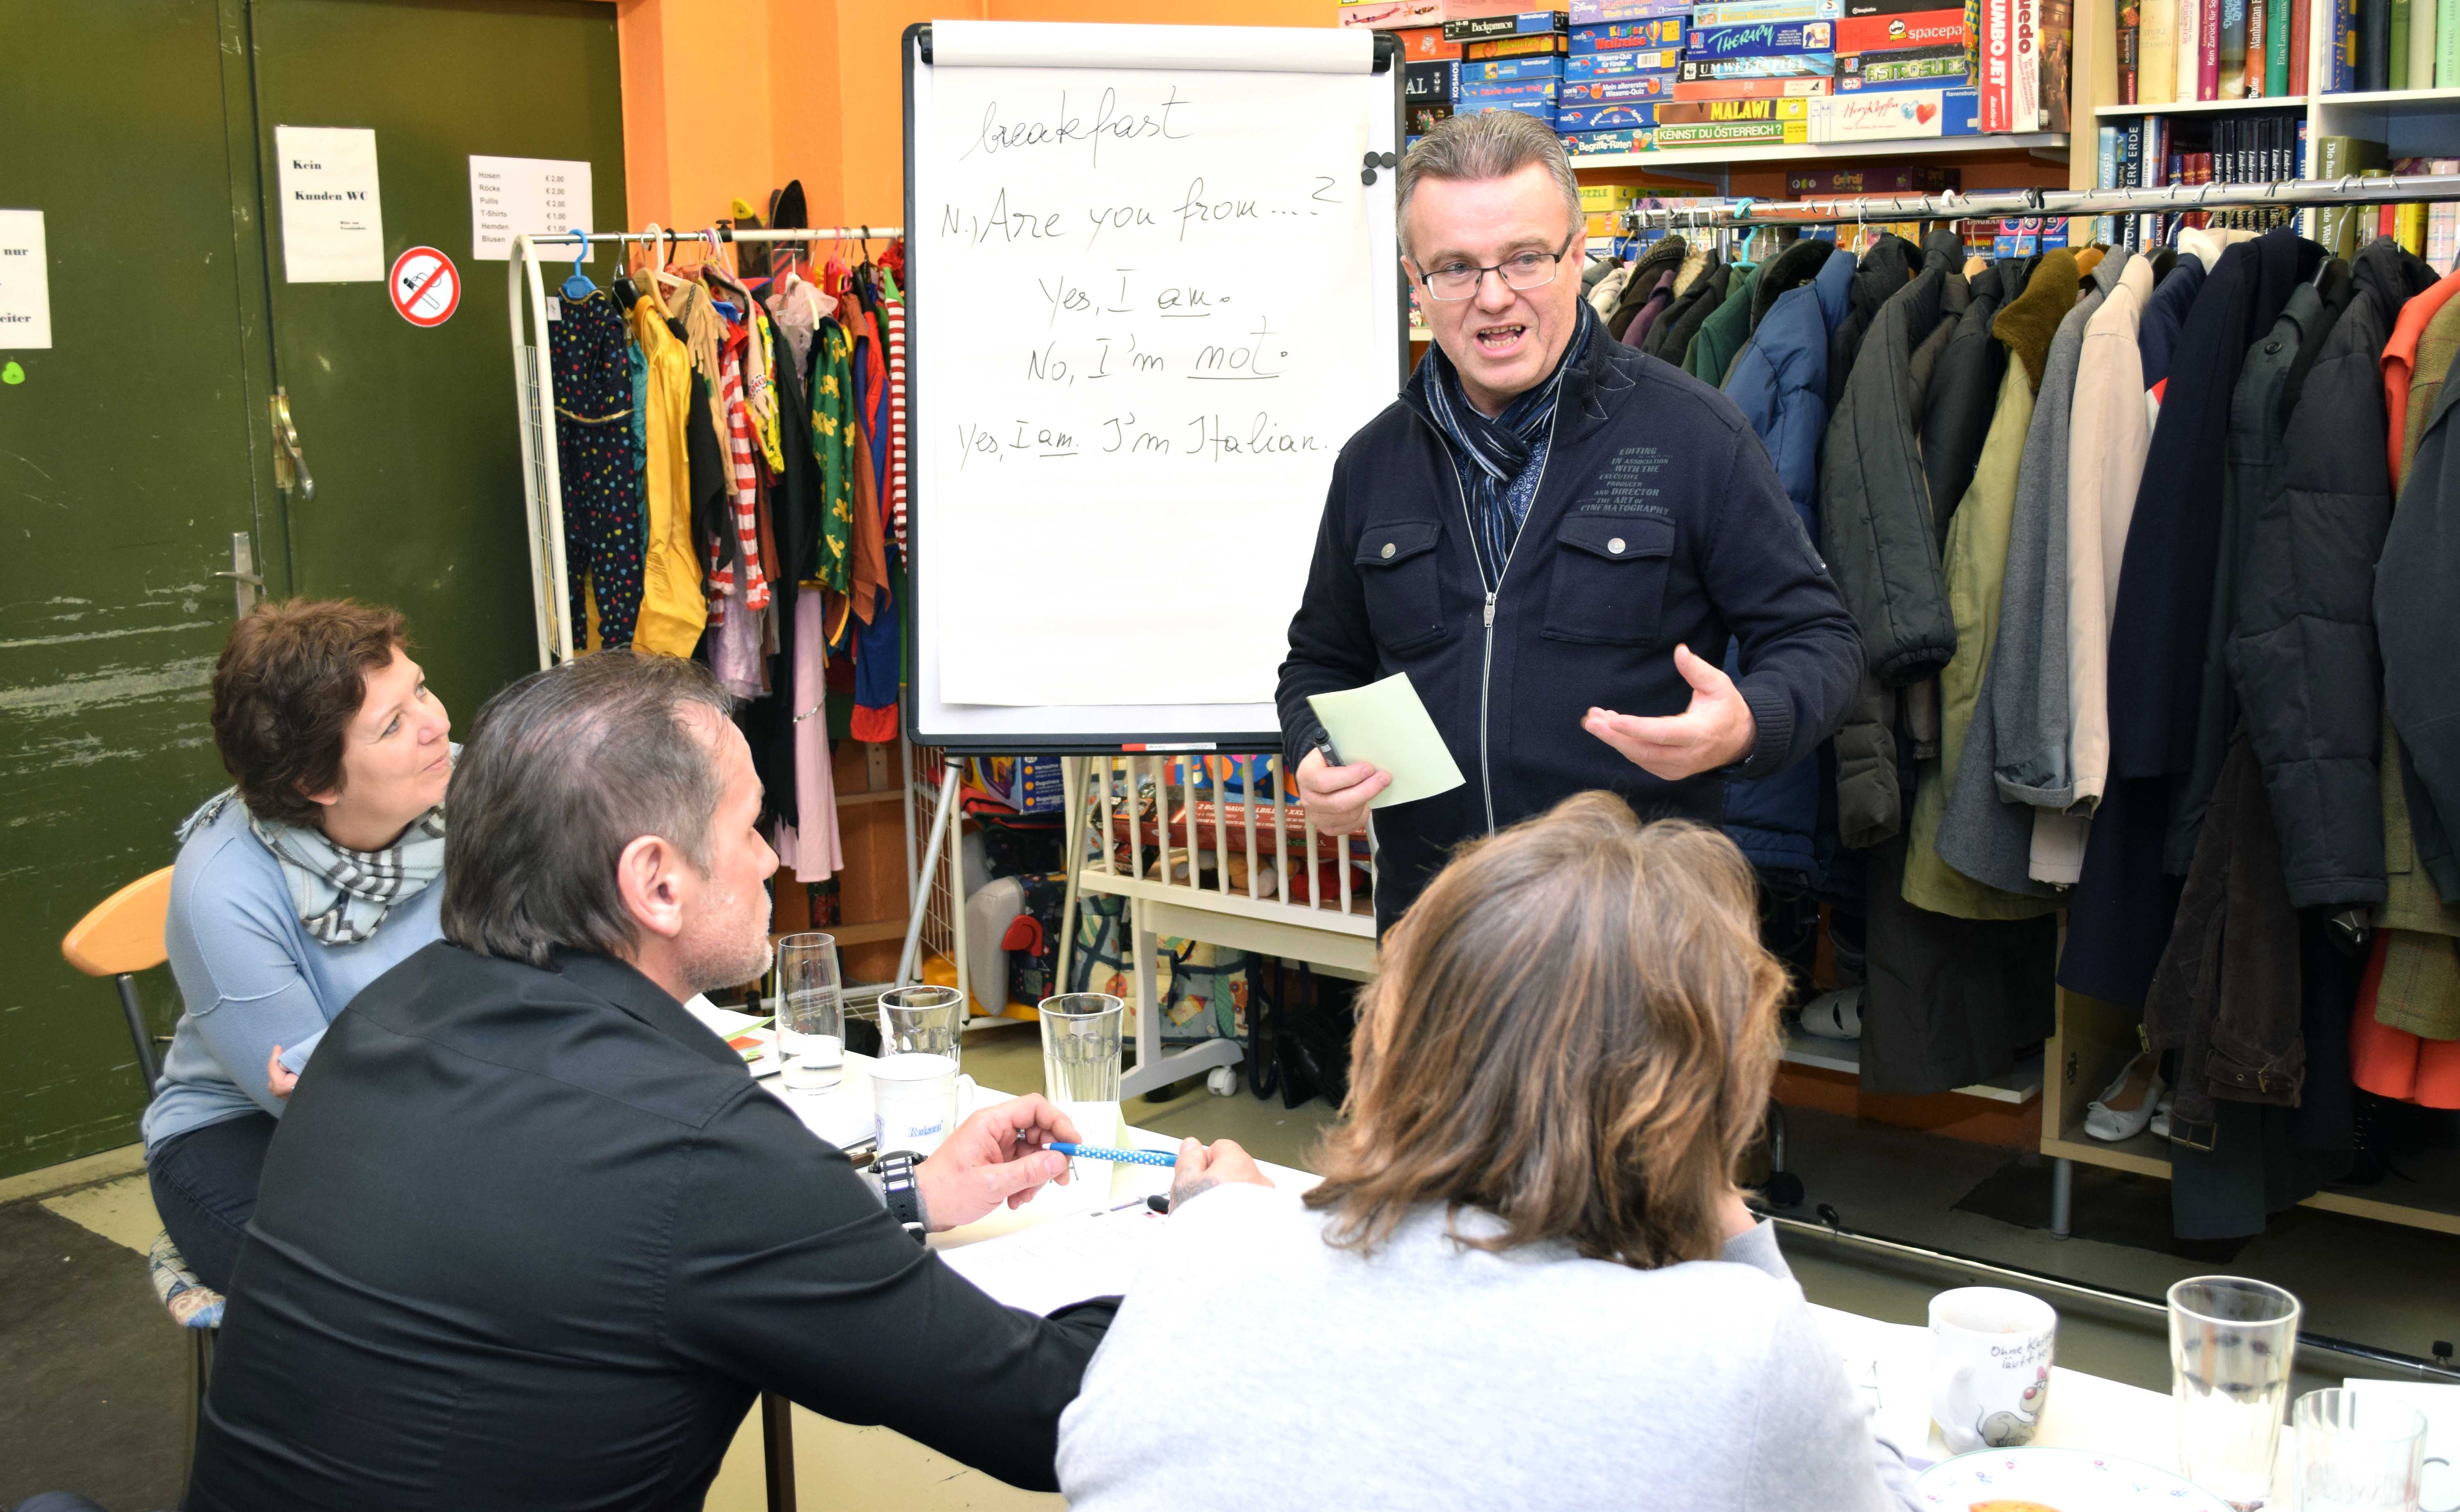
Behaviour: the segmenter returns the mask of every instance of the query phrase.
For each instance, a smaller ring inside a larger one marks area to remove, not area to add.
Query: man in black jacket
[[[1399,190],[1403,250],[1436,343],[1401,396],[1350,438],[1337,460],[1304,598],[1291,625],[1277,703],[1300,794],[1322,832],[1351,832],[1390,777],[1365,763],[1334,764],[1306,697],[1406,671],[1468,780],[1464,787],[1378,813],[1378,925],[1394,922],[1456,844],[1593,787],[1620,792],[1644,815],[1720,820],[1724,777],[1765,777],[1815,749],[1841,717],[1862,671],[1858,636],[1760,440],[1731,401],[1673,367],[1614,342],[1580,296],[1579,189],[1558,139],[1532,119],[1498,111],[1441,122],[1404,160]],[[1742,677],[1730,680],[1719,667],[1729,636],[1740,640]]]
[[[371,983],[329,1032],[286,1108],[236,1275],[185,1504],[195,1512],[244,1509],[697,1508],[757,1389],[771,1388],[838,1420],[885,1424],[1016,1484],[1053,1491],[1056,1424],[1111,1317],[1113,1300],[1041,1316],[999,1306],[921,1246],[921,1229],[965,1224],[1038,1188],[1067,1163],[1040,1147],[1074,1131],[1038,1097],[976,1113],[884,1203],[839,1152],[813,1136],[679,1000],[760,974],[768,955],[770,850],[757,832],[761,789],[713,678],[690,661],[613,650],[531,675],[483,709],[451,787],[442,941]]]

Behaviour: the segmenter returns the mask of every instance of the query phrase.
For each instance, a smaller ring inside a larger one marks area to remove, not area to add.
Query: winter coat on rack
[[[2222,509],[2230,408],[2237,378],[2257,340],[2273,326],[2296,287],[2311,278],[2326,257],[2322,246],[2283,228],[2225,251],[2182,331],[2174,372],[2153,434],[2122,568],[2114,642],[2131,652],[2114,666],[2110,688],[2113,756],[2123,776],[2170,776],[2189,771],[2195,746],[2199,688]]]
[[[2279,829],[2290,900],[2298,907],[2380,903],[2385,895],[2384,834],[2377,769],[2382,676],[2373,620],[2375,568],[2392,514],[2386,460],[2374,439],[2387,425],[2377,358],[2403,306],[2434,280],[2429,266],[2386,237],[2360,250],[2351,267],[2349,305],[2318,345],[2285,418],[2287,448],[2278,491],[2249,515],[2236,620],[2227,653],[2230,675]]]
[[[2071,407],[2068,479],[2068,767],[2072,813],[2064,825],[2037,820],[2033,875],[2040,880],[2074,884],[2081,868],[2085,820],[2103,794],[2108,774],[2108,637],[2126,536],[2150,438],[2151,418],[2145,398],[2138,333],[2155,284],[2148,258],[2129,257],[2103,304],[2088,324]]]
[[[2253,520],[2280,492],[2286,447],[2284,421],[2290,383],[2312,366],[2333,323],[2346,309],[2353,287],[2345,263],[2328,262],[2315,283],[2300,285],[2272,327],[2250,352],[2232,396],[2212,597],[2207,625],[2192,761],[2173,789],[2163,868],[2174,875],[2186,875],[2195,853],[2195,837],[2239,719],[2239,706],[2226,663],[2226,647],[2236,628],[2237,605],[2245,594],[2246,554],[2253,536]]]
[[[1714,387],[1722,387],[1736,354],[1749,336],[1755,302],[1755,293],[1766,265],[1731,267],[1727,294],[1716,309],[1702,322],[1698,335],[1685,355],[1684,370]]]
[[[1828,406],[1835,407],[1861,346],[1881,306],[1906,287],[1924,261],[1924,249],[1892,233],[1882,233],[1861,257],[1851,290],[1848,313],[1830,334]]]
[[[2190,249],[2177,255],[2171,271],[2159,280],[2143,317],[2139,333],[2139,357],[2147,392],[2161,385],[2170,373],[2172,354],[2190,312],[2198,300],[2203,286],[2219,257],[2216,250],[2209,260]]]
[[[2145,1003],[2145,1030],[2150,1049],[2180,1054],[2173,1118],[2173,1139],[2197,1149],[2213,1147],[2214,1098],[2295,1106],[2305,1067],[2301,1013],[2300,922],[2285,890],[2279,842],[2252,749],[2241,733],[2230,749],[2177,909],[2175,926],[2150,984]]]
[[[1998,311],[2023,292],[2035,258],[2015,258],[1993,263],[1968,282],[1968,297],[1934,368],[1919,423],[1923,465],[1936,516],[1935,528],[1943,537],[1949,519],[1965,496],[1990,426],[2005,372],[2006,349],[1991,332]]]
[[[2195,841],[2174,927],[2147,991],[2146,1025],[2151,1048],[2180,1053],[2173,1139],[2193,1148],[2213,1146],[2214,1098],[2296,1105],[2304,1059],[2297,918],[2259,765],[2226,686],[2227,672],[2211,667],[2214,651],[2235,628],[2253,512],[2268,506],[2280,489],[2283,398],[2302,354],[2321,351],[2337,303],[2344,309],[2351,290],[2343,264],[2327,264],[2322,287],[2302,282],[2292,291],[2280,316],[2250,353],[2233,393],[2205,688],[2207,719],[2216,711],[2233,721],[2228,750],[2207,792],[2196,792],[2195,772],[2180,780],[2172,827],[2174,841],[2188,804],[2194,803]]]
[[[1836,738],[1840,840],[1857,849],[1898,832],[1902,820],[1892,713],[1894,692],[1934,676],[1954,653],[1956,638],[1917,432],[1924,396],[1912,370],[1913,351],[1940,323],[1944,294],[1962,247],[1944,234],[1934,237],[1920,272],[1877,311],[1829,426],[1821,463],[1822,551],[1862,634],[1868,671],[1862,692]]]
[[[2088,326],[2133,255],[2122,249],[2098,264],[2084,296],[2066,313],[2049,346],[2019,471],[2003,581],[1997,634],[1939,832],[1940,856],[1963,876],[2006,893],[2045,897],[2050,888],[2031,875],[2035,816],[2064,809],[2073,798],[2068,748],[2068,522],[2070,403]],[[2051,276],[2054,262],[2046,256],[2039,276]]]
[[[1688,249],[1684,238],[1670,233],[1645,247],[1636,260],[1607,323],[1608,330],[1617,340],[1622,340],[1639,313],[1658,290],[1662,278],[1669,277],[1679,266]]]
[[[1968,919],[2020,919],[2039,916],[2055,906],[2044,896],[2025,896],[1983,884],[1954,869],[1940,852],[1949,796],[1957,790],[1999,633],[2004,579],[2025,457],[2050,345],[2077,299],[2079,284],[2072,253],[2061,248],[2040,257],[2025,290],[1999,313],[1992,331],[2010,352],[1994,419],[1970,488],[1946,530],[1943,564],[1957,633],[1957,652],[1940,673],[1941,742],[1940,756],[1920,765],[1910,825],[1903,897],[1918,906]],[[1992,780],[1986,759],[1976,778],[1986,785]],[[1978,801],[1994,802],[1986,786]]]
[[[1677,300],[1651,337],[1654,355],[1681,366],[1690,345],[1708,316],[1722,307],[1731,280],[1731,269],[1713,253],[1698,279]]]
[[[1735,362],[1726,389],[1774,458],[1780,479],[1809,539],[1819,540],[1818,451],[1827,417],[1824,399],[1829,332],[1845,316],[1856,261],[1842,248],[1832,248],[1813,279],[1784,292]],[[1814,753],[1764,779],[1728,782],[1723,826],[1750,861],[1765,871],[1816,880],[1823,870],[1814,839],[1818,820],[1820,764]],[[1728,647],[1726,671],[1739,675],[1739,647]],[[1798,271],[1804,260],[1778,259],[1771,270]]]
[[[2140,1003],[2170,935],[2178,881],[2162,867],[2172,781],[2192,760],[2206,630],[2211,610],[2229,403],[2250,347],[2272,326],[2291,294],[2323,261],[2323,248],[2284,229],[2229,247],[2204,285],[2181,330],[2130,525],[2110,644],[2125,650],[2111,658],[2109,685],[2112,778],[2090,831],[2059,977],[2071,990],[2117,1003]]]
[[[1658,273],[1655,290],[1642,304],[1624,333],[1622,343],[1638,351],[1644,351],[1648,337],[1672,302],[1675,272],[1670,269]]]
[[[2385,697],[2402,757],[2402,786],[2420,857],[2444,905],[2460,904],[2460,859],[2450,854],[2449,838],[2460,835],[2460,702],[2450,663],[2460,616],[2451,587],[2460,564],[2460,442],[2449,415],[2458,392],[2447,381],[2427,422],[2388,530],[2376,574],[2374,618],[2384,662]],[[2443,842],[2440,850],[2428,844],[2428,834]]]

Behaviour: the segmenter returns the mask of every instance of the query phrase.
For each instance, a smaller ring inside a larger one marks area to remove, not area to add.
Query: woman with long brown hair
[[[1619,798],[1593,792],[1466,849],[1387,936],[1380,975],[1363,1000],[1346,1122],[1327,1139],[1321,1183],[1302,1195],[1272,1190],[1235,1144],[1183,1149],[1169,1233],[1123,1308],[1062,1424],[1059,1477],[1076,1512],[1285,1505],[1589,1507],[1844,1511],[1909,1505],[1909,1476],[1869,1419],[1764,1225],[1745,1207],[1732,1177],[1763,1117],[1778,1054],[1779,965],[1758,943],[1750,869],[1718,831],[1677,820],[1643,826]]]

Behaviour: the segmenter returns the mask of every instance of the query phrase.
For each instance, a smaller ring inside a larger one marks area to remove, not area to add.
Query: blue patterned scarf
[[[1474,541],[1485,587],[1495,590],[1535,496],[1549,445],[1555,408],[1564,375],[1588,343],[1599,320],[1583,300],[1579,303],[1576,330],[1552,373],[1540,383],[1514,398],[1497,417],[1488,418],[1466,398],[1456,368],[1438,343],[1431,346],[1404,394],[1447,438],[1474,525]]]

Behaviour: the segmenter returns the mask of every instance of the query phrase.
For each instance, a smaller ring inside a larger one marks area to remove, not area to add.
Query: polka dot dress
[[[560,319],[548,324],[563,512],[570,611],[577,650],[584,633],[584,585],[594,595],[599,616],[599,645],[609,648],[630,645],[641,604],[645,522],[641,479],[631,437],[633,389],[629,368],[627,325],[611,295],[602,289],[580,301],[563,301]]]

